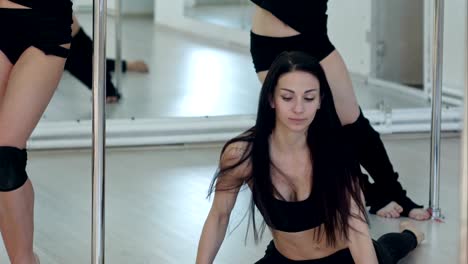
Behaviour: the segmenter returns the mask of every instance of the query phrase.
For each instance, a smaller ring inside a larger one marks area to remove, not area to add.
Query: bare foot
[[[419,208],[414,208],[416,209],[412,209],[407,216],[413,219],[420,221],[428,220],[431,216],[427,209]]]
[[[389,218],[398,218],[400,217],[400,213],[404,210],[403,209],[400,205],[395,202],[392,201],[384,207],[377,211],[377,215],[382,217]]]
[[[424,233],[419,230],[414,224],[409,221],[402,221],[400,224],[400,232],[403,232],[404,230],[408,230],[412,232],[416,237],[417,239],[418,245],[423,241],[425,237]]]
[[[130,72],[148,73],[149,72],[149,68],[147,64],[143,61],[139,60],[135,61],[128,61],[127,64],[127,71]]]

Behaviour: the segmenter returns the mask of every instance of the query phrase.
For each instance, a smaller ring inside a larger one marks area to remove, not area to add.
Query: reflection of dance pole
[[[104,158],[105,154],[105,89],[106,45],[106,29],[107,7],[107,0],[94,0],[93,11],[94,14],[93,19],[94,24],[93,31],[94,46],[93,67],[93,116],[92,127],[93,137],[92,141],[93,149],[92,170],[93,174],[92,187],[92,264],[103,264],[104,262],[104,208],[104,186],[105,162]]]
[[[115,3],[115,9],[116,15],[115,22],[116,40],[115,38],[116,43],[115,48],[116,46],[115,70],[116,82],[116,87],[117,91],[122,89],[121,83],[122,69],[122,29],[121,14],[122,0],[116,0]]]
[[[443,40],[444,5],[444,0],[435,0],[434,27],[432,49],[433,54],[432,67],[432,113],[431,136],[431,154],[430,159],[431,163],[430,176],[430,197],[429,206],[431,210],[433,219],[438,219],[442,218],[441,210],[439,206],[440,180],[440,142],[441,120],[441,100],[442,90]]]

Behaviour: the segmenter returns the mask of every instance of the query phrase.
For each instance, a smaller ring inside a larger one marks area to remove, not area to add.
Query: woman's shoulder
[[[221,155],[220,164],[221,169],[229,168],[236,171],[240,171],[247,172],[250,167],[251,150],[253,141],[253,129],[249,129],[238,136],[228,141],[223,148]]]
[[[248,153],[251,147],[251,142],[245,140],[239,139],[241,140],[236,140],[231,142],[226,145],[222,153],[222,161],[241,161],[242,159],[247,157],[249,153]]]
[[[251,149],[252,143],[254,139],[254,126],[235,137],[231,139],[224,145],[222,153],[230,156],[234,156],[239,155]]]

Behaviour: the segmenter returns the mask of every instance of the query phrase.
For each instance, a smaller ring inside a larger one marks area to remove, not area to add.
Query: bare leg
[[[81,24],[80,26],[78,19],[77,18],[73,13],[72,19],[73,19],[72,27],[71,25],[72,31],[72,37],[75,37],[77,35],[81,28]]]
[[[0,192],[0,205],[2,209],[0,211],[0,226],[5,244],[11,263],[26,264],[35,263],[35,256],[33,252],[33,234],[34,228],[33,224],[34,206],[34,193],[31,182],[29,180],[20,188],[11,192]]]
[[[8,80],[12,67],[13,66],[5,55],[1,50],[0,52],[0,107],[2,104],[3,98],[6,91]]]
[[[342,125],[346,125],[355,122],[359,115],[359,107],[353,88],[349,73],[341,56],[336,49],[329,55],[320,62],[323,68],[333,96],[334,103],[337,113]]]
[[[54,92],[62,75],[65,59],[55,56],[47,56],[41,51],[34,47],[29,47],[22,55],[16,64],[13,66],[0,110],[0,145],[17,147],[21,149],[25,148],[27,140],[40,119]],[[69,44],[61,46],[69,48]]]
[[[9,240],[9,243],[5,243],[6,248],[10,259],[12,263],[34,263],[32,252],[33,252],[32,243],[33,239],[32,234],[32,228],[33,214],[33,204],[34,196],[31,183],[28,180],[23,187],[13,192],[6,193],[0,192],[0,230],[5,241]],[[10,74],[13,66],[5,55],[0,50],[0,110],[3,104]],[[22,222],[16,225],[11,223],[17,219]]]
[[[7,78],[1,74],[3,79],[0,80],[3,88],[0,107],[0,146],[11,146],[21,149],[25,148],[27,140],[40,119],[54,92],[62,75],[65,59],[55,56],[47,56],[41,51],[31,46],[22,55],[18,61],[12,68]],[[22,187],[10,192],[0,192],[0,228],[10,260],[14,264],[29,264],[38,263],[37,258],[33,252],[33,237],[34,193],[31,182],[28,180]],[[3,53],[0,57],[0,68],[3,73],[9,68]],[[69,44],[62,46],[69,48]]]

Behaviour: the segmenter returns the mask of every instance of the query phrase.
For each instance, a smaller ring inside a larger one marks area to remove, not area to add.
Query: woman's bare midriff
[[[276,37],[288,37],[300,34],[299,32],[290,27],[286,24],[280,20],[268,11],[258,6],[255,6],[254,12],[252,20],[252,31],[256,34],[265,36]]]
[[[16,3],[12,2],[8,0],[0,0],[0,8],[4,8],[19,9],[30,9],[29,7],[23,6]]]
[[[328,247],[326,241],[323,237],[326,234],[322,234],[322,238],[317,242],[313,234],[316,229],[314,229],[292,233],[279,231],[275,230],[271,230],[277,250],[285,257],[292,260],[307,260],[323,258],[331,255],[339,251],[348,247],[346,241],[338,239],[336,245],[333,247]]]

